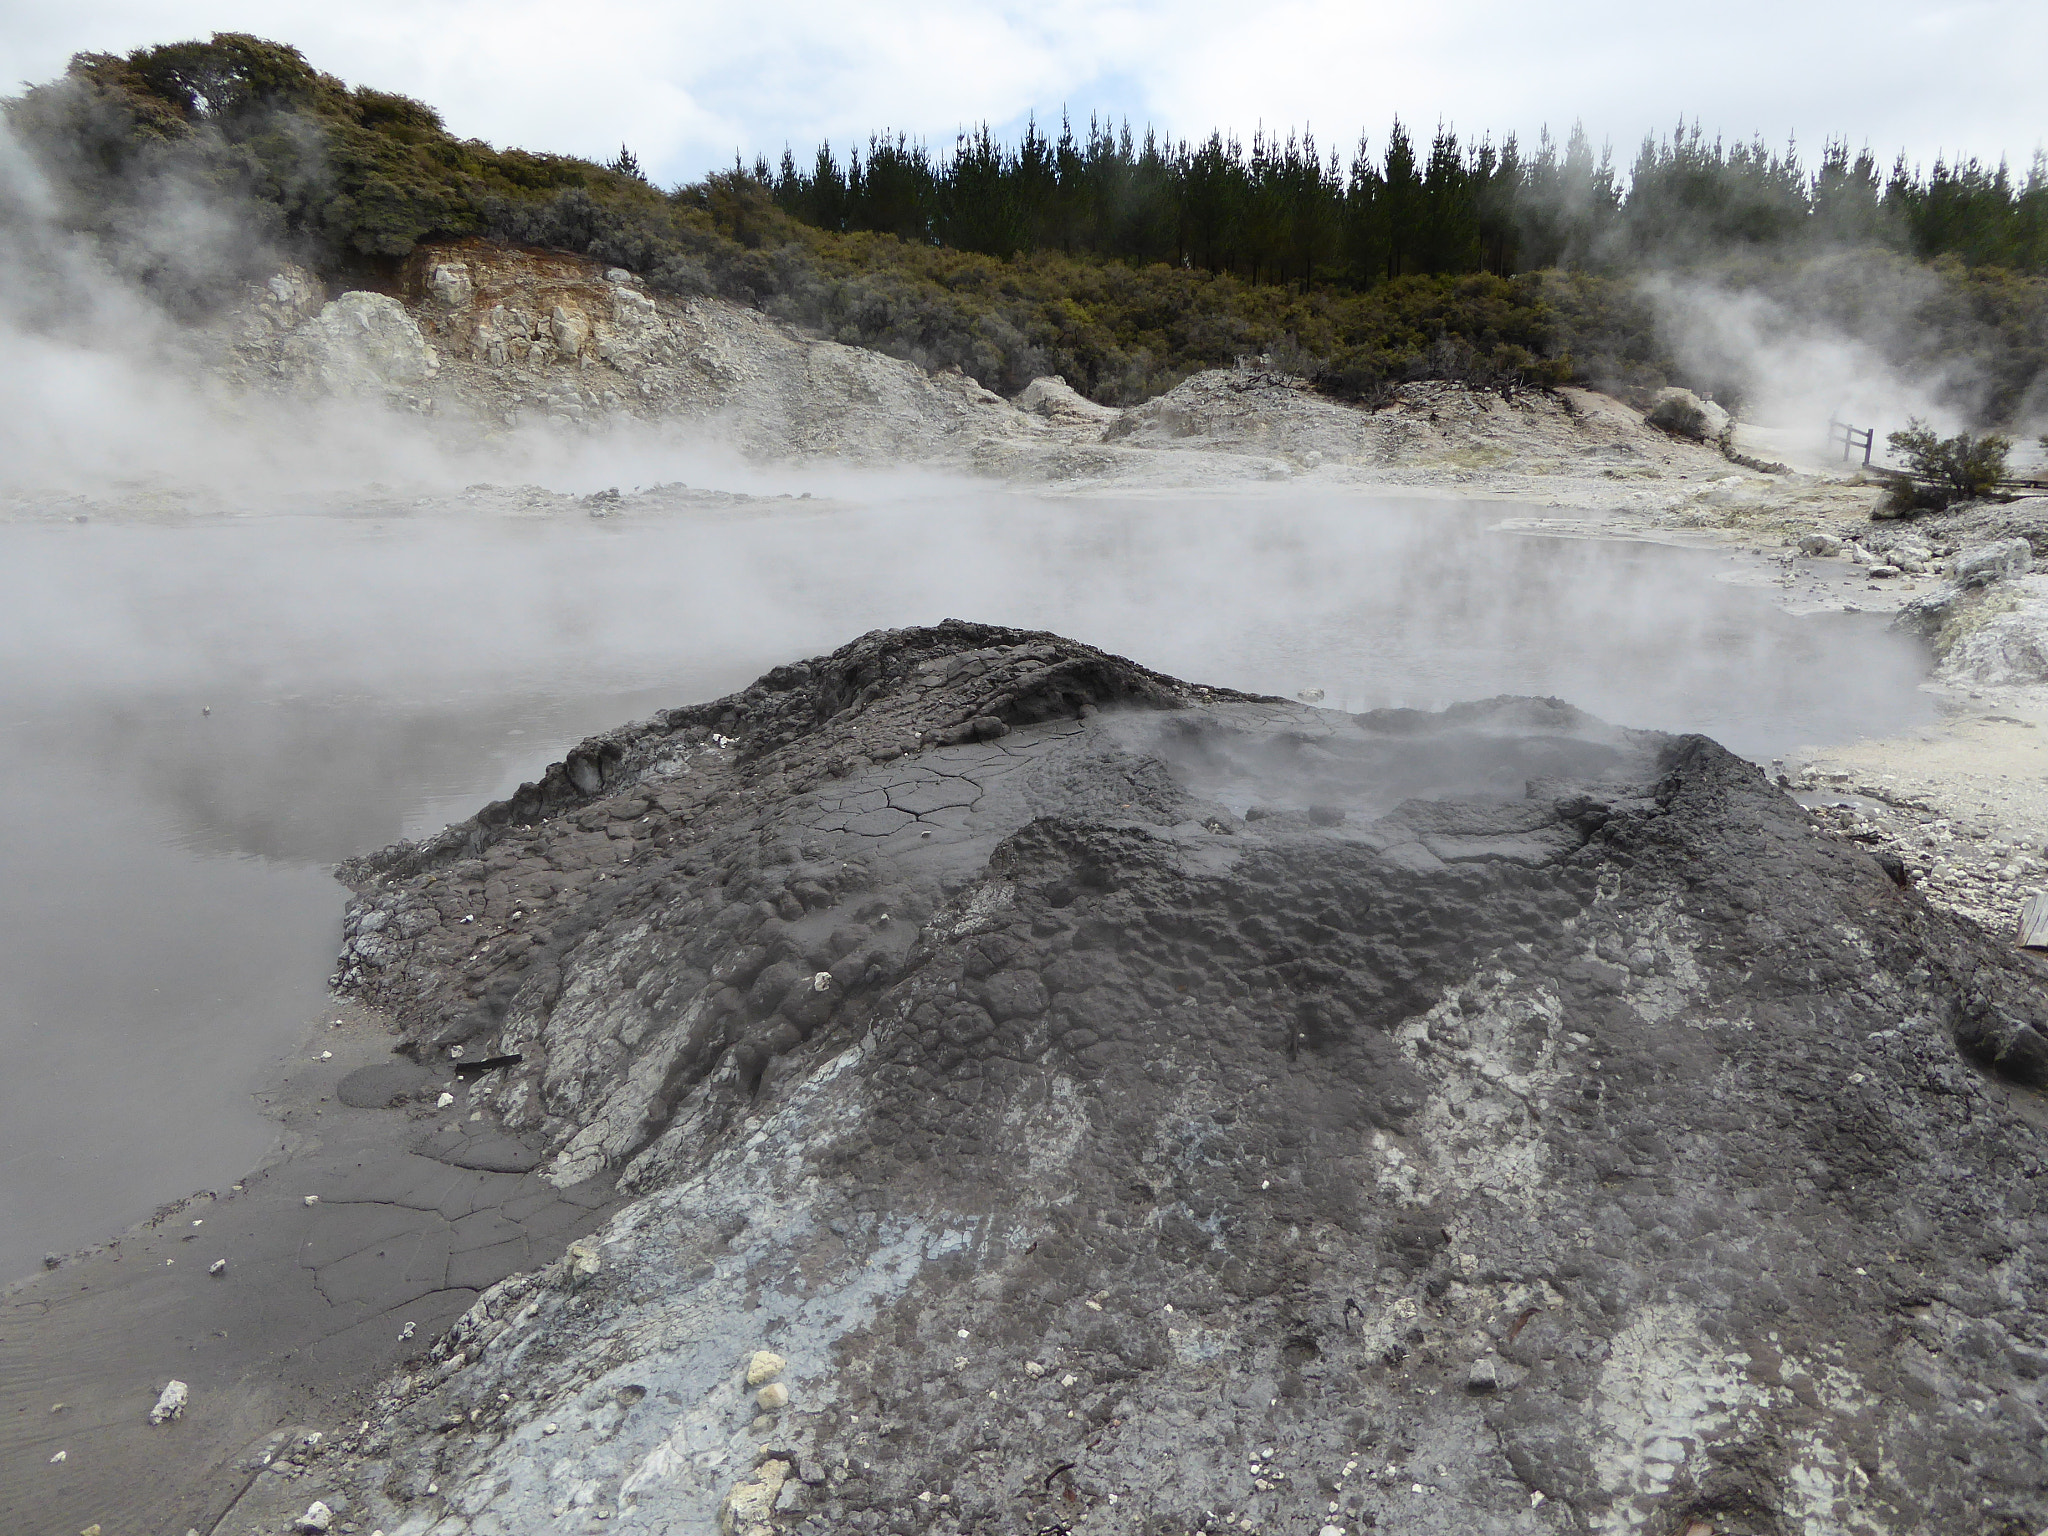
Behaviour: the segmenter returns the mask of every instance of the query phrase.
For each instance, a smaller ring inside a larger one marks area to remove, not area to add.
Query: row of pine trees
[[[1884,175],[1871,155],[1831,141],[1810,173],[1795,150],[1705,139],[1696,125],[1645,143],[1626,176],[1576,127],[1561,146],[1546,131],[1530,154],[1512,138],[1467,145],[1444,126],[1422,147],[1397,119],[1377,155],[1362,138],[1347,163],[1307,133],[1174,141],[1093,120],[1081,134],[1064,120],[1056,138],[1030,124],[1017,144],[1000,143],[986,127],[960,137],[946,155],[903,136],[878,135],[843,161],[825,143],[806,169],[786,149],[778,169],[758,161],[752,173],[789,215],[829,231],[872,231],[1001,257],[1046,250],[1231,272],[1253,282],[1373,284],[1409,273],[1517,272],[1554,266],[1617,267],[1738,247],[1762,249],[1845,242],[2022,271],[2048,272],[2048,165],[2038,151],[2025,181],[1971,159],[1921,172],[1901,159]]]

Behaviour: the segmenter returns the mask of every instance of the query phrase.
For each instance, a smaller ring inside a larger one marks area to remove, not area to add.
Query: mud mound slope
[[[2048,1523],[2042,1459],[2048,1344],[2034,1301],[2048,1249],[2038,1095],[2048,1064],[2038,981],[2001,943],[1937,911],[1711,741],[1617,730],[1550,699],[1350,716],[1186,685],[1058,637],[952,623],[871,635],[731,696],[586,742],[543,780],[434,841],[357,863],[342,983],[401,1012],[411,1050],[490,1062],[474,1093],[564,1184],[610,1168],[636,1197],[584,1250],[493,1289],[342,1446],[352,1518],[402,1536],[582,1528],[745,1532],[1597,1532],[2026,1531]]]
[[[1164,395],[1127,409],[1105,429],[1104,440],[1141,448],[1198,448],[1279,456],[1300,465],[1347,464],[1371,468],[1517,468],[1544,472],[1654,469],[1700,473],[1727,469],[1719,450],[1673,437],[1648,425],[1640,413],[1592,390],[1570,389],[1502,393],[1443,381],[1396,386],[1385,406],[1369,410],[1320,396],[1302,379],[1247,369],[1216,369],[1194,375]]]

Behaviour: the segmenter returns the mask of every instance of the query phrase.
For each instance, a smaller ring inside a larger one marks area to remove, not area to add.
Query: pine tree
[[[606,167],[615,173],[644,182],[648,181],[637,158],[623,142],[617,155]]]

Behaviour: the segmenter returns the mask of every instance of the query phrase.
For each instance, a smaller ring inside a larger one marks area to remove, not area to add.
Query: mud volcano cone
[[[1712,741],[1617,730],[1549,699],[1355,716],[1187,685],[1058,637],[952,622],[869,636],[730,696],[587,741],[542,780],[435,839],[356,863],[343,984],[401,1017],[414,1055],[484,1064],[473,1091],[564,1185],[610,1176],[634,1199],[574,1254],[492,1289],[353,1442],[361,1516],[395,1532],[571,1529],[927,1532],[2014,1532],[2048,1525],[2042,1425],[2041,996],[2027,960],[1931,908]]]

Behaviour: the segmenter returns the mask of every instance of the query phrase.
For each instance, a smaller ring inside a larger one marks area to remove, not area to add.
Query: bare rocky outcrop
[[[1267,480],[1301,473],[1566,476],[1651,471],[1696,475],[1727,467],[1711,447],[1677,441],[1622,404],[1585,390],[1506,392],[1437,383],[1399,385],[1376,411],[1322,397],[1300,379],[1250,368],[1210,369],[1146,404],[1122,410],[1090,402],[1057,377],[1036,380],[1011,402],[955,370],[933,374],[899,358],[817,337],[724,300],[652,293],[635,274],[577,257],[468,240],[421,247],[389,294],[345,293],[320,307],[307,274],[291,271],[255,291],[230,326],[234,372],[250,385],[277,381],[318,393],[358,392],[497,431],[524,424],[576,429],[635,420],[708,432],[757,457],[942,465],[1028,481]]]
[[[1159,448],[1196,444],[1217,451],[1275,455],[1288,470],[1342,464],[1379,468],[1466,471],[1511,467],[1523,473],[1596,472],[1613,468],[1725,470],[1718,451],[1678,442],[1645,426],[1642,416],[1612,399],[1582,390],[1500,392],[1444,382],[1400,385],[1387,405],[1368,411],[1317,395],[1303,379],[1238,368],[1201,373],[1152,401],[1127,409],[1106,433],[1107,440]]]
[[[329,1474],[360,1520],[398,1536],[474,1536],[603,1519],[613,1527],[735,1532],[1337,1529],[1437,1533],[2039,1529],[2048,1342],[2031,1303],[2048,1245],[2039,1216],[2048,1045],[2035,977],[2001,945],[1936,909],[1712,742],[1615,730],[1550,699],[1349,716],[1188,686],[1055,636],[956,623],[874,634],[719,700],[593,738],[535,784],[435,839],[355,863],[342,984],[400,1010],[415,1054],[477,1063],[476,1102],[542,1142],[559,1179],[614,1167],[637,1197],[575,1256],[494,1288],[343,1445]]]
[[[580,258],[471,241],[422,247],[408,262],[395,294],[346,293],[281,336],[246,324],[236,332],[244,380],[276,377],[322,390],[351,386],[494,430],[525,424],[566,427],[630,420],[688,423],[724,436],[744,451],[766,457],[827,456],[856,462],[947,461],[1033,431],[1037,421],[956,372],[935,375],[881,354],[818,339],[726,301],[653,295],[635,275]]]
[[[440,368],[440,357],[403,305],[387,295],[351,290],[326,304],[283,336],[280,361],[287,375],[303,387],[324,394],[351,395],[426,391]]]

